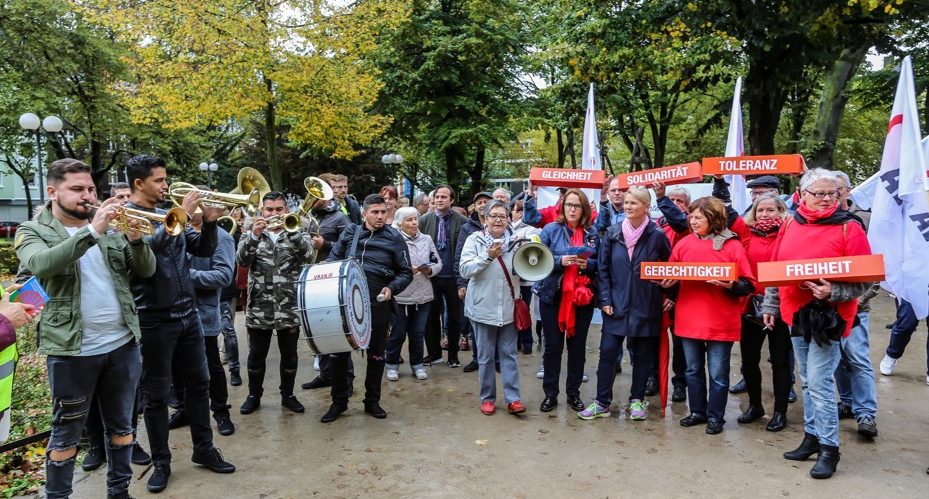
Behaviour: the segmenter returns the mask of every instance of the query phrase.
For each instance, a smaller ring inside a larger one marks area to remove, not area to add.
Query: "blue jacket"
[[[561,266],[561,257],[569,254],[569,248],[571,247],[569,230],[564,223],[552,222],[545,226],[540,235],[542,243],[550,249],[554,258],[554,268],[551,274],[541,281],[537,282],[533,290],[542,302],[553,305],[560,296],[561,284],[565,268]],[[591,226],[585,230],[585,244],[590,247],[593,253],[589,258],[587,268],[580,273],[587,276],[591,278],[591,286],[595,288],[597,284],[597,256],[599,245],[599,239],[595,228]],[[596,306],[596,290],[594,290],[595,299],[591,304]]]
[[[603,234],[608,228],[616,223],[623,221],[626,217],[625,212],[621,206],[619,210],[615,210],[611,202],[607,201],[607,202],[598,204],[600,208],[594,225],[599,234]]]
[[[603,315],[602,333],[633,337],[653,337],[659,334],[662,312],[662,288],[654,283],[639,279],[641,262],[667,261],[671,252],[670,244],[663,229],[651,221],[646,221],[648,225],[636,245],[630,260],[621,225],[617,224],[610,227],[602,241],[598,258],[599,306],[613,306],[613,316]]]
[[[219,336],[221,325],[219,303],[222,290],[233,281],[235,265],[235,249],[233,237],[224,230],[217,231],[218,240],[216,249],[212,257],[191,257],[190,266],[191,270],[190,277],[195,289],[196,304],[202,327],[204,336]]]

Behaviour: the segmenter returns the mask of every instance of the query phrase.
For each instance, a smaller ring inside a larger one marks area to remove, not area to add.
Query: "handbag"
[[[501,266],[507,279],[506,280],[510,288],[514,301],[514,324],[517,331],[523,331],[532,328],[532,320],[528,305],[525,302],[520,296],[516,294],[510,278],[510,273],[503,262],[502,257],[498,257],[497,260]]]

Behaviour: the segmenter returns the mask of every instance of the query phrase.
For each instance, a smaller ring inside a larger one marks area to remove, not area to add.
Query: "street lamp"
[[[403,163],[404,159],[402,155],[390,153],[382,156],[381,160],[384,164],[388,166],[393,167],[397,166]],[[410,196],[412,196],[412,186],[411,191]]]
[[[207,172],[208,178],[208,182],[207,184],[210,189],[212,189],[212,176],[214,172],[218,171],[218,164],[214,162],[208,163],[202,161],[199,165],[199,169],[204,172]]]
[[[50,133],[59,133],[63,128],[63,122],[58,116],[48,116],[41,121],[37,115],[32,113],[25,113],[19,117],[19,123],[22,128],[26,130],[35,131],[37,146],[36,152],[37,162],[37,172],[39,183],[40,200],[43,207],[45,203],[44,176],[43,173],[41,155],[41,139],[40,126]]]

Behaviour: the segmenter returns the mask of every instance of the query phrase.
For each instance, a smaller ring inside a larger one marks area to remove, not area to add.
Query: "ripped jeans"
[[[107,490],[108,495],[119,495],[127,492],[132,475],[131,462],[131,437],[128,443],[116,444],[111,440],[133,434],[133,409],[142,367],[139,343],[132,341],[106,354],[87,356],[47,356],[48,375],[53,401],[53,414],[51,434],[46,453],[46,493],[48,498],[68,498],[72,492],[72,482],[77,449],[85,422],[95,393],[99,411],[110,438],[108,457]],[[62,461],[52,461],[52,451],[65,451],[75,448],[75,455]]]

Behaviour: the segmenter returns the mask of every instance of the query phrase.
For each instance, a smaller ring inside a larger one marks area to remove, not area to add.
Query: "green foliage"
[[[19,266],[19,262],[11,240],[0,240],[0,274],[9,274],[14,275],[17,273]]]

